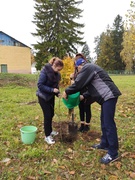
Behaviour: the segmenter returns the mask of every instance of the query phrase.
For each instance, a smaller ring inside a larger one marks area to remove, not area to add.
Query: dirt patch
[[[76,130],[71,133],[71,130],[69,133],[69,122],[64,122],[66,121],[62,122],[56,123],[58,122],[53,122],[53,126],[55,130],[59,132],[59,135],[55,137],[55,139],[61,141],[66,142],[70,142],[70,143],[75,141],[76,139],[77,141],[77,136],[78,134]]]
[[[70,125],[69,121],[64,121],[62,122],[53,122],[53,126],[55,130],[59,132],[59,135],[55,137],[56,141],[62,141],[66,143],[71,143],[81,138],[83,140],[87,142],[88,141],[93,140],[97,140],[95,139],[100,138],[101,134],[100,132],[95,131],[91,130],[85,133],[81,133],[77,131],[76,130],[71,133],[71,130],[69,133],[69,123]]]

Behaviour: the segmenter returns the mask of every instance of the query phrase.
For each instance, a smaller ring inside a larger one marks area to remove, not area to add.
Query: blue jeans
[[[111,156],[115,156],[118,155],[118,141],[117,130],[116,125],[114,119],[115,111],[117,100],[119,98],[112,98],[114,99],[110,99],[104,102],[101,106],[101,128],[102,132],[101,141],[101,146],[106,147],[108,148],[108,152]]]

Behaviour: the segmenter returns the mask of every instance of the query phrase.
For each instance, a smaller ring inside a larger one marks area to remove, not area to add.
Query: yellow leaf
[[[135,159],[135,154],[132,154],[128,157]]]
[[[115,165],[117,168],[118,169],[122,168],[121,167],[121,162],[116,162]]]
[[[0,162],[6,163],[10,161],[12,159],[8,158],[6,158],[1,161]]]
[[[44,170],[44,174],[51,174],[51,172],[49,171]]]
[[[36,178],[32,176],[28,176],[28,179],[33,180],[37,179]]]
[[[53,159],[53,162],[56,163],[58,162],[57,159]]]
[[[130,172],[130,176],[131,178],[135,178],[135,172]]]
[[[37,116],[36,115],[35,120],[38,120],[39,118],[39,116]]]
[[[105,164],[101,164],[101,168],[104,169],[106,168]]]
[[[55,178],[57,179],[55,180],[62,180],[60,176],[59,176]]]
[[[65,166],[59,166],[59,168],[64,169],[65,169]]]
[[[72,153],[74,151],[70,148],[68,148],[68,152]]]
[[[75,173],[75,171],[70,171],[69,174],[74,175]]]
[[[130,153],[126,152],[122,154],[121,157],[124,157],[128,155]]]
[[[20,128],[22,127],[22,124],[18,124],[17,127]]]
[[[112,174],[109,178],[109,180],[117,180],[119,178],[117,176],[113,175]]]

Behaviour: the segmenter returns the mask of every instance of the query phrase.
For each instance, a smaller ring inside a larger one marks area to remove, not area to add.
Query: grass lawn
[[[119,139],[119,149],[120,159],[108,165],[104,165],[99,163],[100,158],[106,153],[103,151],[91,149],[91,145],[95,143],[99,143],[101,134],[100,127],[100,106],[96,103],[92,104],[92,109],[91,130],[87,133],[78,133],[77,139],[72,142],[64,142],[59,138],[56,139],[56,143],[53,145],[48,145],[44,142],[43,121],[43,116],[35,94],[36,90],[36,84],[38,79],[38,75],[26,75],[4,74],[0,74],[0,180],[128,180],[135,179],[135,76],[111,76],[114,81],[122,93],[118,100],[115,118],[116,121]],[[33,144],[29,145],[22,143],[21,138],[20,128],[26,125],[35,125],[38,129],[35,142]],[[56,98],[56,104],[54,122],[58,124],[62,122],[69,121],[68,116],[68,111],[61,99]],[[75,122],[79,125],[78,106],[75,109]]]

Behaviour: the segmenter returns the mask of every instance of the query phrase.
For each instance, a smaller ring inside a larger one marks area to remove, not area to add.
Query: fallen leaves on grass
[[[111,175],[109,178],[109,180],[118,180],[118,177],[114,175]]]
[[[135,152],[134,154],[130,154],[129,157],[135,159]]]
[[[120,170],[121,166],[122,166],[121,162],[117,162],[116,164],[115,162],[115,166],[118,167],[116,168]]]
[[[28,176],[27,179],[30,180],[36,180],[36,177],[32,176]]]
[[[6,163],[12,160],[10,158],[6,158],[1,161],[0,162]]]
[[[131,178],[135,178],[135,172],[131,172],[129,173]]]
[[[44,174],[52,174],[50,171],[44,170]]]
[[[60,169],[65,169],[67,167],[63,166],[59,166]]]
[[[75,173],[75,171],[69,171],[70,176],[71,175],[74,175]]]

